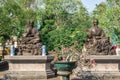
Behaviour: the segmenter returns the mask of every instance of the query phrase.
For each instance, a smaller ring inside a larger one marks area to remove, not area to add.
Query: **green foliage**
[[[94,10],[92,15],[90,16],[87,11],[86,8],[84,8],[80,0],[0,0],[0,41],[4,41],[1,38],[1,37],[6,38],[6,36],[9,37],[12,35],[16,35],[20,38],[22,34],[27,25],[27,21],[30,19],[34,20],[35,22],[36,23],[40,23],[41,27],[40,31],[41,33],[42,42],[47,46],[48,51],[50,51],[56,49],[61,49],[63,45],[65,47],[73,46],[76,41],[79,44],[74,47],[81,49],[82,45],[85,43],[87,34],[87,29],[92,26],[91,23],[93,17],[98,18],[100,23],[100,26],[104,31],[106,35],[106,36],[110,37],[112,43],[113,41],[114,43],[113,35],[116,35],[118,39],[116,40],[117,44],[120,44],[120,14],[119,16],[120,10],[120,0],[107,0],[107,2],[105,3],[103,2],[96,6],[95,10]],[[37,24],[35,24],[36,27]]]
[[[1,10],[0,17],[1,21],[0,26],[1,35],[8,35],[6,36],[16,35],[20,38],[27,24],[27,22],[30,18],[31,19],[35,21],[35,23],[39,22],[41,26],[41,36],[43,44],[45,44],[46,45],[48,50],[53,50],[56,48],[61,49],[61,45],[62,46],[68,47],[73,45],[76,40],[79,44],[79,45],[75,47],[78,47],[80,50],[86,39],[86,31],[90,26],[90,18],[86,9],[87,8],[84,8],[80,0],[16,0],[7,0],[5,1],[1,0],[0,3],[0,12]]]
[[[1,21],[0,25],[1,35],[8,35],[6,36],[16,35],[20,36],[24,30],[24,29],[26,26],[26,24],[27,20],[31,18],[32,19],[34,19],[35,15],[35,11],[34,13],[33,9],[29,8],[27,8],[21,5],[22,4],[26,5],[23,3],[18,2],[20,1],[12,0],[7,0],[5,1],[1,1],[0,3],[2,3],[2,5],[0,7],[0,12],[1,10],[0,16],[1,14],[0,19],[1,19],[0,23]],[[19,35],[18,33],[19,31]]]
[[[4,37],[2,35],[0,38],[0,43],[3,43],[4,39]]]
[[[47,45],[48,49],[49,50],[53,50],[57,48],[60,49],[63,47],[61,46],[67,47],[72,46],[76,40],[79,44],[79,45],[75,47],[79,47],[80,50],[82,46],[86,39],[86,29],[88,29],[88,25],[90,25],[89,22],[90,24],[89,20],[89,16],[86,10],[83,6],[81,2],[80,1],[76,1],[72,0],[71,1],[67,0],[63,0],[61,1],[57,0],[53,0],[49,1],[47,0],[45,0],[43,1],[46,6],[45,7],[45,11],[42,11],[43,15],[42,13],[42,21],[40,21],[42,25],[41,34],[42,32],[42,40],[45,45]]]

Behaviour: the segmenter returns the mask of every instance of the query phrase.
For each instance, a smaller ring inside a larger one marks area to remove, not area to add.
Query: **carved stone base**
[[[88,60],[92,58],[93,59],[95,60],[96,64],[96,65],[90,68],[86,67],[83,67],[81,71],[80,69],[78,76],[85,76],[82,78],[89,78],[89,80],[94,80],[92,79],[99,80],[119,80],[120,78],[120,56],[112,55],[100,55],[102,56],[98,55],[90,55],[92,56],[87,56],[87,58]],[[76,70],[78,70],[77,68]]]
[[[90,55],[92,56],[88,56],[87,59],[90,60],[88,59],[93,58],[95,61],[96,62],[96,66],[92,66],[94,67],[88,69],[89,71],[98,72],[120,72],[120,56],[112,55],[100,55],[102,56],[98,55]]]
[[[53,58],[53,56],[5,56],[5,61],[6,59],[9,63],[9,70],[5,75],[5,80],[46,80],[51,77],[54,77],[55,74],[54,73],[50,68],[50,63]]]

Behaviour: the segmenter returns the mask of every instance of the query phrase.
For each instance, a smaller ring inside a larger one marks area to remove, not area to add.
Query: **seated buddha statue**
[[[94,19],[93,21],[93,25],[95,25],[88,30],[87,40],[85,46],[86,46],[86,50],[91,54],[104,54],[105,55],[110,54],[114,54],[114,51],[112,46],[110,42],[110,38],[105,36],[103,29],[98,26],[98,22],[99,23],[97,19]]]

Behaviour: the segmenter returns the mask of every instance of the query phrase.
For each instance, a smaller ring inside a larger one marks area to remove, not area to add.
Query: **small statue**
[[[40,34],[38,30],[36,30],[38,29],[34,27],[34,22],[33,21],[29,21],[29,22],[28,26],[23,34],[18,46],[19,47],[19,51],[18,55],[41,55],[42,53],[42,48],[41,50],[42,45],[40,37]]]
[[[94,27],[93,25],[93,27],[89,29],[88,38],[91,38],[89,39],[94,38],[100,38],[105,37],[103,30],[99,27],[98,28],[98,23],[99,23],[97,19],[94,19],[93,22]]]
[[[98,27],[98,23],[99,23],[97,19],[95,19],[94,18],[93,23],[94,26],[89,29],[88,32],[86,44],[83,46],[86,46],[86,51],[90,54],[99,55],[97,54],[105,55],[109,55],[107,54],[111,55],[115,54],[115,52],[110,42],[110,41],[109,37],[105,37],[104,30],[103,32],[102,28]]]
[[[38,30],[36,30],[38,29],[34,27],[34,22],[32,21],[33,22],[29,21],[29,25],[28,26],[23,34],[23,38],[29,37],[29,38],[25,40],[27,40],[32,38],[32,41],[36,41],[39,40],[39,35],[40,35]],[[35,40],[33,40],[34,37]]]
[[[25,37],[29,35],[30,33],[31,35],[31,31],[34,25],[34,23],[29,21],[28,26],[25,30],[23,34],[23,37]]]

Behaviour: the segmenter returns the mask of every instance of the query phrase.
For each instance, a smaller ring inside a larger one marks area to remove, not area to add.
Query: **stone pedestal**
[[[88,56],[87,59],[90,59],[91,58],[95,60],[96,64],[96,66],[94,66],[88,70],[95,72],[120,72],[120,56],[112,55],[100,55],[102,56],[98,55],[100,56],[94,55],[90,56]]]
[[[84,75],[88,75],[92,76],[90,75],[97,76],[105,79],[102,80],[119,80],[120,78],[120,56],[112,55],[90,55],[92,56],[88,56],[87,59],[90,60],[88,59],[93,58],[96,62],[96,66],[90,67],[92,68],[84,67],[83,66],[83,71],[89,72]]]
[[[50,62],[52,61],[53,57],[54,56],[5,56],[5,60],[9,62],[9,70],[6,74],[5,76],[6,80],[47,80],[49,78],[54,76],[54,72],[50,69]]]

